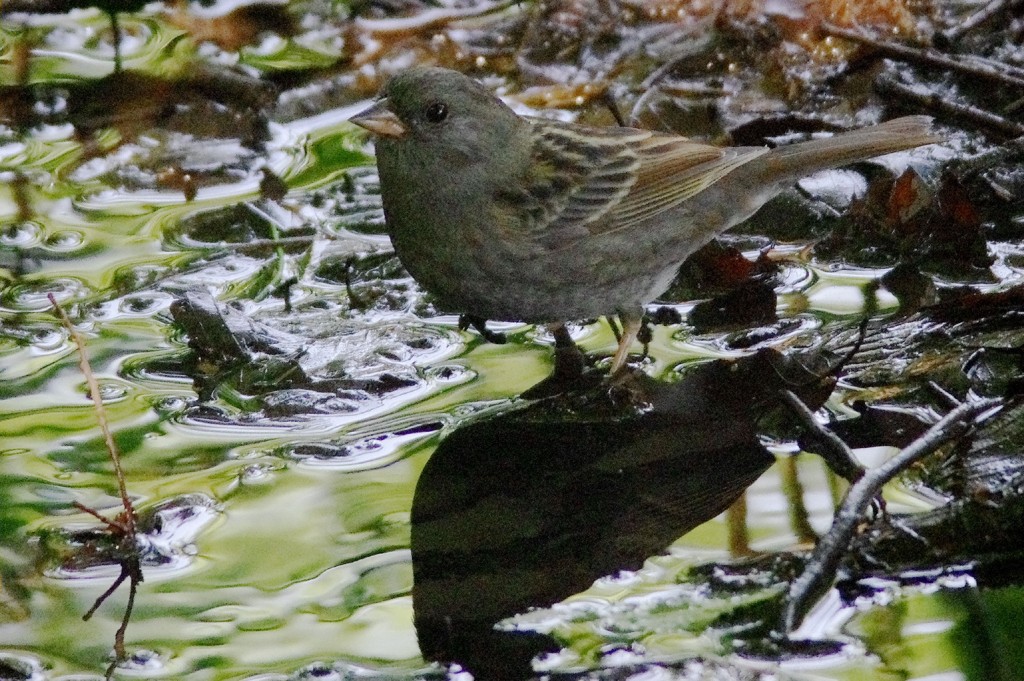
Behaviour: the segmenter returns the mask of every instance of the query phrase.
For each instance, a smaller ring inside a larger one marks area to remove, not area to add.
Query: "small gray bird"
[[[519,116],[475,80],[452,70],[422,66],[399,74],[388,83],[381,98],[350,121],[376,134],[376,154],[387,229],[399,257],[412,276],[447,309],[485,319],[549,324],[555,329],[567,321],[618,314],[624,328],[610,371],[623,367],[641,324],[643,308],[667,288],[683,260],[718,234],[748,218],[781,189],[816,171],[942,140],[930,130],[930,117],[912,116],[836,136],[779,147],[715,147],[670,134],[620,127],[591,127]]]

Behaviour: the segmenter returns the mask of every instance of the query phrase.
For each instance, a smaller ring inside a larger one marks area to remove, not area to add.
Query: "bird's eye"
[[[433,102],[426,107],[425,112],[425,117],[428,122],[433,123],[439,123],[445,120],[448,115],[448,106],[442,102]]]

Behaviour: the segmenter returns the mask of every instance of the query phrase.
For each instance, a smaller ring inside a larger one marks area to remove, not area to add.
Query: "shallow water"
[[[115,672],[122,678],[242,679],[412,677],[440,673],[421,659],[413,625],[409,517],[418,478],[439,441],[459,424],[517,406],[517,396],[550,373],[550,337],[522,325],[497,325],[512,342],[493,346],[431,309],[405,275],[367,264],[354,289],[372,301],[368,310],[353,310],[343,281],[321,275],[321,268],[387,251],[369,146],[346,120],[366,102],[357,102],[272,120],[262,149],[226,135],[107,128],[85,143],[68,124],[0,129],[0,652],[9,678],[100,679],[128,596],[123,586],[87,623],[80,618],[118,573],[111,564],[69,565],[58,560],[71,532],[98,526],[73,501],[113,516],[119,509],[116,484],[72,341],[51,312],[51,295],[67,310],[82,336],[124,464],[130,496],[143,512],[159,509],[159,529],[144,537],[144,576],[125,642],[131,658]],[[524,614],[506,626],[551,631],[566,648],[539,668],[560,671],[701,658],[689,672],[648,667],[632,678],[690,678],[701,673],[835,679],[959,679],[976,670],[961,630],[982,601],[968,573],[945,575],[917,586],[887,585],[849,605],[832,593],[812,612],[799,635],[839,643],[826,653],[774,657],[731,653],[732,632],[716,615],[772,595],[761,591],[724,598],[693,579],[691,569],[730,559],[728,518],[719,515],[685,535],[638,571],[609,576],[558,605]],[[223,387],[202,405],[183,366],[188,340],[171,321],[171,303],[196,288],[241,305],[246,315],[295,333],[310,364],[358,379],[392,375],[409,380],[378,391],[354,389],[313,410],[272,410],[261,396]],[[777,461],[745,494],[749,550],[770,553],[807,548],[808,533],[827,530],[840,485],[819,460],[787,441],[771,441]],[[808,262],[796,245],[783,265],[778,313],[796,323],[773,341],[783,346],[838,320],[855,325],[869,297],[874,311],[894,311],[897,299],[867,286],[885,272]],[[113,53],[107,19],[96,10],[0,23],[5,55],[27,24],[42,36],[31,59],[31,83],[101,77],[111,71]],[[122,18],[124,67],[162,74],[187,68],[196,49],[162,18]],[[646,372],[673,379],[697,362],[746,355],[720,335],[658,326]],[[298,40],[270,39],[240,52],[239,61],[267,72],[332,63],[337,33],[324,28]],[[606,326],[594,324],[575,329],[576,339],[587,351],[609,353],[615,342]],[[996,270],[1003,286],[1021,279],[1019,244],[1001,244]],[[927,509],[936,502],[900,486],[888,492],[890,512]],[[253,252],[239,246],[278,235],[310,237],[302,248]],[[259,196],[263,166],[287,183],[288,194],[278,203]],[[849,387],[834,394],[829,407],[842,414],[858,393]],[[187,200],[174,175],[199,177],[194,199]],[[275,287],[293,275],[288,312]],[[4,84],[17,80],[9,57],[0,64]],[[92,144],[111,148],[120,137],[125,143],[86,161]],[[819,182],[841,194],[848,181]]]

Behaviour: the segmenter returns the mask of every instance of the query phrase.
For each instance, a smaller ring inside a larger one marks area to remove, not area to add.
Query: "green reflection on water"
[[[486,345],[467,333],[466,347],[436,363],[464,366],[473,377],[453,385],[437,382],[411,400],[397,399],[353,420],[253,423],[186,419],[182,407],[195,396],[187,382],[138,370],[158,358],[180,357],[184,349],[168,324],[167,298],[197,282],[229,299],[244,291],[266,259],[233,255],[229,265],[216,270],[217,248],[191,250],[178,239],[180,223],[196,215],[259,198],[258,175],[242,166],[237,182],[202,188],[193,202],[164,187],[121,188],[107,172],[77,174],[86,154],[68,129],[20,135],[7,129],[5,136],[23,145],[0,159],[0,164],[33,177],[24,193],[35,214],[27,221],[17,221],[18,199],[13,184],[0,186],[0,229],[24,232],[14,246],[3,245],[0,273],[0,550],[0,650],[37,655],[52,676],[102,672],[127,598],[122,589],[86,624],[80,617],[110,582],[113,571],[58,579],[51,565],[36,565],[35,538],[44,531],[96,525],[72,501],[113,510],[116,486],[73,349],[49,311],[48,292],[62,300],[86,337],[92,366],[102,384],[123,389],[105,408],[124,459],[130,493],[144,508],[189,494],[204,494],[217,503],[217,516],[184,552],[181,566],[148,569],[127,637],[128,650],[153,649],[163,662],[153,677],[235,680],[255,673],[289,673],[315,660],[348,660],[407,671],[421,669],[412,624],[408,517],[416,481],[440,435],[418,437],[391,454],[346,467],[273,455],[294,440],[339,440],[385,433],[435,419],[448,424],[487,410],[499,410],[550,372],[550,346],[530,342],[533,330],[513,329],[509,346]],[[816,675],[835,679],[912,678],[959,669],[946,632],[906,635],[907,622],[955,617],[926,611],[943,599],[921,594],[863,616],[859,632],[870,654],[810,662]],[[12,43],[27,30],[44,38],[30,64],[29,82],[47,83],[108,75],[113,69],[108,19],[97,11],[34,20],[32,30],[0,24],[0,82],[13,85]],[[282,122],[286,139],[273,148],[297,211],[308,209],[321,221],[303,194],[339,183],[348,171],[369,166],[364,141],[337,111],[314,120]],[[610,640],[640,640],[652,656],[673,659],[720,652],[716,638],[699,633],[719,611],[665,608],[618,619],[619,639],[598,628],[593,617],[566,618],[559,632],[578,660],[594,661]],[[672,593],[695,563],[726,558],[726,522],[716,518],[675,543],[667,556],[652,559],[636,584],[601,583],[572,600],[614,605],[631,596]],[[121,19],[128,36],[125,67],[163,75],[183,73],[195,65],[197,47],[157,16]],[[750,534],[754,550],[791,549],[798,540],[791,526],[779,472],[775,468],[750,490]],[[285,40],[269,51],[242,50],[242,63],[267,72],[329,67],[339,58],[328,46]],[[652,347],[652,373],[665,376],[679,364],[736,354],[659,326]],[[845,281],[849,296],[814,310],[838,315],[860,312],[859,285],[874,274],[817,277],[812,286],[790,297],[805,309]],[[829,483],[818,460],[800,456],[798,463],[815,530],[822,531],[830,519]],[[615,343],[606,326],[591,326],[580,333],[586,350],[608,353]],[[381,241],[332,224],[356,252],[374,250]],[[92,140],[99,149],[113,148],[121,134],[106,129]],[[158,300],[138,314],[123,302],[133,294]],[[299,296],[326,297],[326,288],[304,279]]]

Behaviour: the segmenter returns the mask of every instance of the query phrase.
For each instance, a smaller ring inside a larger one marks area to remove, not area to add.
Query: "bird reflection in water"
[[[672,385],[639,378],[645,408],[615,406],[606,389],[537,401],[495,417],[472,422],[450,434],[437,448],[418,481],[412,511],[413,602],[416,632],[425,659],[460,665],[480,680],[519,679],[532,677],[531,660],[540,653],[561,647],[551,637],[534,632],[497,630],[495,623],[531,608],[547,607],[587,588],[599,577],[639,568],[690,530],[726,510],[775,460],[757,438],[757,422],[779,407],[778,391],[788,389],[797,393],[811,409],[817,409],[833,389],[828,370],[810,371],[801,360],[766,350],[745,359],[705,363]]]

